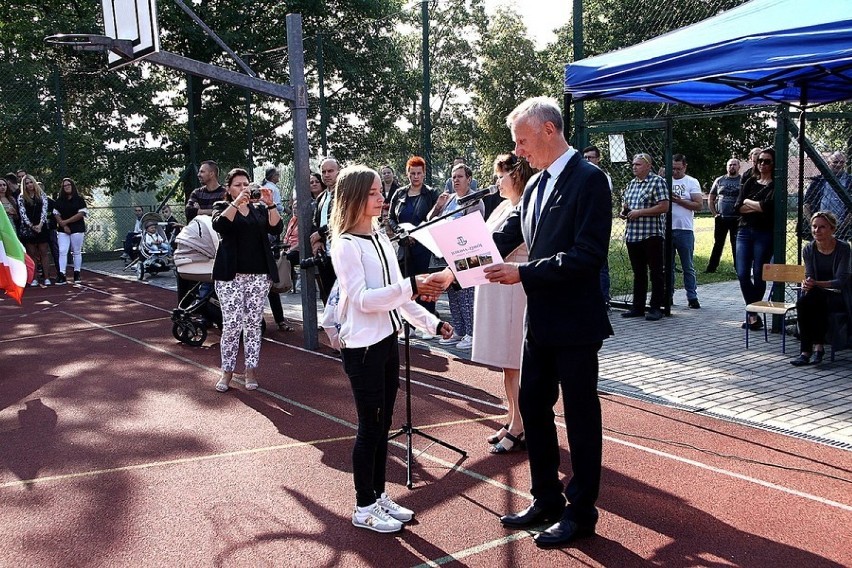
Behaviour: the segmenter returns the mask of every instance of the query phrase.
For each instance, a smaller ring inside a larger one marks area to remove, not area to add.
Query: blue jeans
[[[762,273],[763,265],[770,262],[773,254],[773,234],[769,231],[756,230],[750,227],[740,227],[736,241],[736,271],[743,297],[747,305],[763,299],[766,289],[766,282],[762,280]]]
[[[693,259],[694,253],[694,232],[690,230],[674,229],[672,232],[672,252],[670,265],[671,267],[669,278],[670,292],[673,296],[675,288],[675,272],[674,268],[675,254],[679,257],[683,274],[684,286],[688,300],[692,300],[697,299],[697,285],[696,276]]]

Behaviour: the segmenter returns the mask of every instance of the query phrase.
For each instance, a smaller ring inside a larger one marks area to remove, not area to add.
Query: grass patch
[[[695,219],[695,240],[694,263],[698,285],[709,284],[736,280],[736,276],[731,249],[730,242],[726,241],[717,272],[710,274],[704,272],[708,264],[714,242],[714,218],[704,215],[697,215]],[[609,258],[611,285],[611,296],[616,299],[620,297],[632,295],[632,286],[633,276],[625,244],[622,237],[618,240],[611,240],[610,245]],[[683,274],[677,271],[675,279],[675,289],[683,289]],[[623,221],[614,219],[614,233],[624,233]],[[676,265],[679,271],[679,260],[676,255]]]

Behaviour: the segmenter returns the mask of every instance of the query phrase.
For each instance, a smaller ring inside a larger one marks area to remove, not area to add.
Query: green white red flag
[[[14,227],[5,210],[0,207],[0,289],[4,290],[20,304],[22,300],[22,295],[27,283],[27,270],[26,257],[23,246],[17,237]]]

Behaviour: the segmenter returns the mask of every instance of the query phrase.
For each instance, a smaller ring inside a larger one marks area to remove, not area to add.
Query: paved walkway
[[[679,407],[693,412],[752,425],[852,450],[852,351],[839,351],[833,364],[827,359],[822,365],[797,368],[788,363],[798,352],[798,340],[788,336],[787,354],[781,354],[781,335],[770,334],[768,343],[763,342],[763,331],[750,334],[750,349],[745,349],[744,332],[740,327],[744,315],[742,299],[736,282],[699,286],[700,310],[687,309],[683,290],[676,291],[672,316],[657,322],[621,318],[619,309],[613,312],[611,319],[616,336],[605,342],[601,355],[601,391]],[[135,272],[122,270],[121,261],[89,263],[87,269],[135,280]],[[301,321],[301,300],[299,294],[282,294],[285,317]],[[175,279],[167,273],[146,278],[146,283],[175,290]],[[416,344],[463,358],[470,353],[439,347],[436,341],[426,342],[415,340]],[[438,303],[439,312],[448,314],[449,310],[445,299]]]

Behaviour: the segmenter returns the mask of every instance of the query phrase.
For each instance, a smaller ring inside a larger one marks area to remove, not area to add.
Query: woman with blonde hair
[[[20,219],[20,236],[27,253],[35,262],[37,269],[36,275],[30,285],[39,286],[38,273],[43,274],[43,285],[50,285],[55,277],[56,271],[50,251],[50,232],[48,222],[48,217],[51,213],[47,196],[44,192],[35,178],[27,173],[21,180],[22,191],[18,197],[18,204]]]
[[[805,279],[802,283],[802,295],[797,302],[797,315],[801,347],[799,356],[791,361],[791,365],[798,366],[821,363],[824,356],[824,346],[828,325],[829,313],[847,311],[847,306],[844,295],[848,295],[847,285],[852,269],[850,265],[850,244],[836,238],[837,219],[832,212],[820,211],[812,215],[810,221],[814,240],[803,247],[802,253],[805,269]]]
[[[472,360],[479,363],[501,367],[508,408],[507,422],[499,431],[487,438],[491,453],[500,454],[521,449],[524,444],[524,430],[518,404],[524,319],[527,298],[521,283],[508,286],[494,283],[477,286],[474,307],[474,326]],[[493,168],[500,194],[504,199],[486,220],[490,232],[498,231],[519,203],[525,187],[534,172],[526,160],[510,153],[500,155],[495,159]],[[528,251],[525,244],[521,244],[504,261],[522,263],[528,261]]]
[[[384,533],[399,532],[403,523],[413,518],[414,512],[397,504],[388,496],[385,488],[388,438],[399,381],[399,356],[397,335],[403,326],[402,317],[425,332],[451,337],[453,328],[412,300],[418,295],[437,296],[443,291],[441,286],[429,284],[427,274],[402,278],[392,244],[377,223],[383,208],[382,184],[378,173],[364,166],[350,166],[340,171],[335,190],[335,204],[330,223],[332,237],[331,258],[338,279],[339,299],[334,313],[345,372],[350,380],[358,416],[358,430],[353,451],[353,474],[356,493],[356,506],[352,516],[353,526]]]

